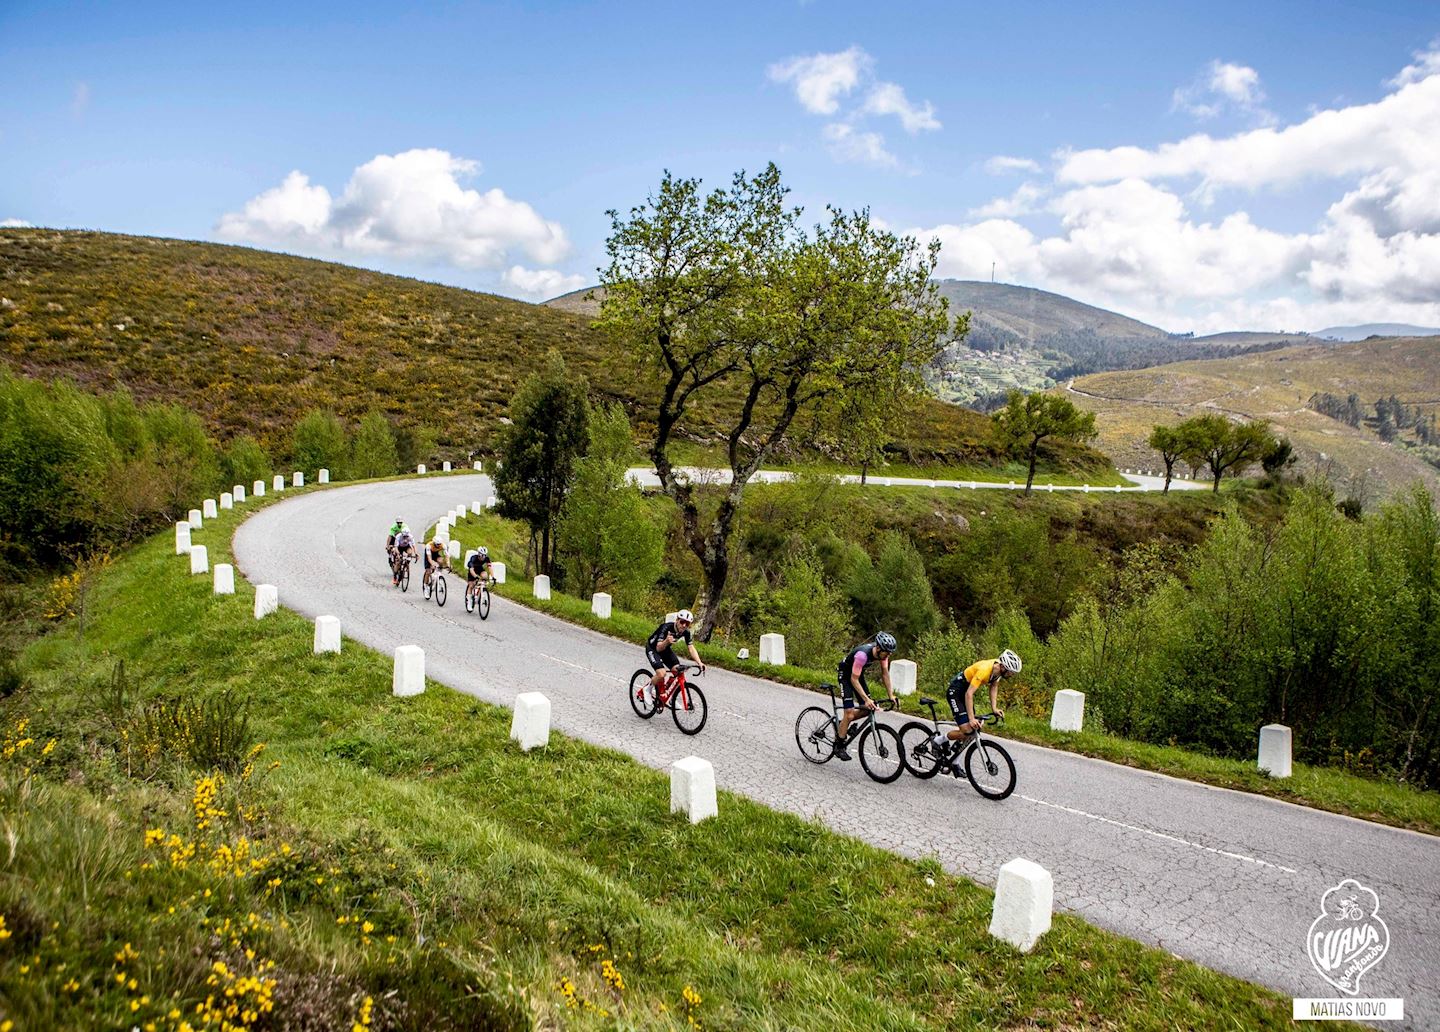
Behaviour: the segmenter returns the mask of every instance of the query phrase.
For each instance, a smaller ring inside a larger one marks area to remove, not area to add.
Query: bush
[[[940,624],[940,614],[933,597],[922,557],[909,537],[896,531],[884,534],[878,558],[872,566],[868,559],[851,566],[847,588],[856,624],[870,634],[886,629],[895,634],[902,647],[908,647]]]
[[[380,411],[372,409],[362,420],[355,434],[352,446],[350,469],[353,476],[360,479],[391,476],[401,471],[394,433],[389,423]]]
[[[753,592],[749,623],[755,632],[779,631],[785,633],[787,660],[793,665],[829,670],[841,657],[839,651],[852,636],[842,596],[827,585],[818,559],[810,551],[801,551],[786,561],[780,571],[778,584],[773,590]]]
[[[349,450],[345,429],[338,417],[332,411],[312,409],[304,415],[293,431],[292,457],[297,467],[313,482],[321,468],[328,469],[333,480],[345,479]]]
[[[124,733],[131,763],[144,772],[153,772],[170,759],[178,759],[192,769],[237,772],[242,770],[251,753],[255,738],[249,721],[248,705],[227,692],[205,700],[155,701],[145,706],[129,721]]]
[[[249,436],[240,436],[234,440],[224,452],[221,463],[225,482],[229,484],[237,484],[248,488],[255,481],[268,479],[273,465],[269,457],[259,443]]]

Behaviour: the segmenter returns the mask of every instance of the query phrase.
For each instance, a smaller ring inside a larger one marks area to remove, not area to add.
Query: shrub
[[[887,630],[895,634],[902,647],[907,647],[940,624],[940,614],[933,597],[922,557],[909,537],[896,531],[884,535],[878,557],[873,566],[867,559],[855,563],[850,570],[847,589],[857,625],[869,633]]]
[[[226,692],[205,700],[155,701],[142,708],[128,723],[124,735],[132,764],[145,772],[153,772],[169,759],[177,759],[194,769],[239,772],[243,767],[255,742],[249,719],[248,705]]]

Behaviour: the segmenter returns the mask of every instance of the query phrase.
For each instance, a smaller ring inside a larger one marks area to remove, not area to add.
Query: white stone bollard
[[[527,752],[534,748],[547,746],[550,732],[551,704],[546,696],[537,692],[524,692],[516,696],[509,738],[518,743],[523,751]]]
[[[892,685],[897,695],[910,695],[916,692],[918,680],[918,670],[915,662],[907,659],[891,660],[890,667]]]
[[[763,664],[784,665],[786,661],[785,644],[784,635],[777,633],[762,634],[760,640],[759,661]]]
[[[464,554],[462,565],[462,570],[468,570],[471,558],[476,554],[476,549],[467,549]]]
[[[190,524],[186,521],[178,521],[175,527],[175,555],[189,554],[191,547]]]
[[[292,475],[292,486],[298,488],[304,486],[304,474],[300,471],[295,471]]]
[[[254,618],[258,620],[276,612],[278,608],[278,590],[276,586],[267,584],[256,585],[256,590],[254,606]]]
[[[602,619],[611,619],[612,605],[612,598],[610,594],[603,592],[596,592],[592,597],[592,613]]]
[[[1289,778],[1292,774],[1292,753],[1293,733],[1290,727],[1278,724],[1269,724],[1260,729],[1258,768],[1276,778]]]
[[[684,811],[692,824],[718,815],[715,776],[712,764],[704,759],[691,755],[676,761],[671,765],[671,812]]]
[[[319,484],[328,484],[330,481],[330,472],[328,468],[322,468],[318,470],[318,475],[317,479]]]
[[[476,471],[480,471],[483,469],[482,460],[474,460],[473,465],[473,469]]]
[[[266,492],[266,486],[263,480],[255,480],[252,485],[252,492],[255,497],[263,497]]]
[[[417,465],[417,474],[422,475],[426,474],[426,467],[423,463]]]
[[[507,568],[505,563],[501,561],[492,561],[491,565],[492,571],[492,575],[495,579],[497,584],[504,584],[506,581]]]
[[[219,501],[219,508],[222,510],[229,510],[234,508],[234,498],[231,492],[222,492]]]
[[[452,468],[450,461],[444,461],[442,464],[442,472],[450,472]]]
[[[496,507],[497,501],[495,495],[487,497],[485,505],[487,509],[492,509]]]
[[[209,572],[208,553],[206,546],[200,545],[193,545],[189,551],[191,575]]]
[[[203,528],[203,519],[201,510],[197,509],[189,509],[187,517],[187,521],[192,531]]]
[[[247,496],[245,486],[236,484],[232,488],[232,495],[235,504],[240,504],[246,501]]]
[[[470,509],[470,513],[477,516],[480,514],[482,507],[482,503],[478,500],[471,501]]]
[[[395,648],[392,691],[395,696],[410,697],[423,693],[425,676],[424,671],[424,650],[417,645],[403,645]]]
[[[282,492],[285,488],[285,481],[283,475],[277,474],[273,476],[271,487],[275,492]]]
[[[459,558],[461,543],[457,540],[451,539],[447,545],[447,555],[451,558]]]
[[[742,660],[747,660],[751,657],[748,648],[741,648],[737,654],[737,659]]]
[[[550,577],[547,575],[535,575],[533,583],[533,595],[538,600],[549,600],[551,597],[551,590]]]
[[[676,619],[677,613],[672,611],[665,615],[665,622],[672,622]]]
[[[202,513],[204,519],[215,519],[218,515],[218,511],[217,504],[215,499],[205,499],[202,504]]]
[[[233,565],[226,563],[220,563],[215,565],[213,573],[213,594],[235,594],[235,582]]]
[[[1053,878],[1046,869],[1028,859],[1016,858],[1001,866],[995,893],[989,934],[1009,943],[1023,952],[1029,952],[1042,935],[1050,929],[1053,905]]]
[[[317,654],[326,653],[339,653],[341,649],[341,625],[338,617],[331,615],[323,615],[316,618],[315,623],[313,645],[313,652]]]
[[[1053,702],[1051,724],[1052,730],[1068,732],[1082,731],[1085,699],[1084,693],[1075,690],[1065,689],[1057,692]]]

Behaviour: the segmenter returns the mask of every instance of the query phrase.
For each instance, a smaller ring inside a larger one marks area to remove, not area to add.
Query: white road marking
[[[1193,842],[1174,836],[1119,821],[1066,806],[1027,796],[1022,794],[1019,798],[1032,803],[1053,808],[1075,815],[1084,817],[1127,830],[1138,832],[1170,842],[1186,846],[1240,861],[1286,872],[1292,874],[1298,874],[1298,870],[1244,855]]]

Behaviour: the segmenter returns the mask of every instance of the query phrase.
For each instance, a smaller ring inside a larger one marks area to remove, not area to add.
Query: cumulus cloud
[[[843,51],[794,57],[769,65],[768,76],[772,81],[789,84],[802,107],[812,114],[833,116],[841,112],[842,102],[858,91],[862,96],[840,119],[826,124],[821,132],[828,150],[837,161],[863,163],[878,167],[900,168],[900,160],[889,151],[882,133],[861,125],[870,118],[896,118],[907,133],[913,134],[942,128],[931,102],[913,103],[900,85],[875,78],[875,60],[857,45]]]
[[[796,57],[772,64],[767,71],[771,80],[792,85],[797,98],[805,109],[813,114],[832,115],[838,110],[840,97],[847,95],[859,85],[862,75],[868,75],[874,60],[861,48],[853,46],[844,51]]]
[[[0,221],[0,228],[32,228],[33,224],[27,221],[16,218],[8,218]]]
[[[1255,117],[1264,122],[1273,122],[1273,117],[1263,106],[1265,98],[1258,72],[1250,67],[1229,62],[1213,60],[1202,75],[1187,85],[1176,89],[1172,96],[1172,110],[1182,110],[1202,120],[1215,117],[1228,109],[1233,109]]]
[[[1440,37],[1436,37],[1425,50],[1414,52],[1414,62],[1407,66],[1393,78],[1387,82],[1387,86],[1398,88],[1429,78],[1440,72]]]
[[[830,123],[825,126],[822,133],[832,157],[841,162],[866,164],[878,167],[898,167],[899,160],[886,149],[883,136],[875,132],[858,130],[848,123]]]
[[[554,269],[532,269],[519,265],[512,265],[502,276],[502,282],[522,294],[539,299],[549,299],[581,288],[587,283],[586,277],[576,274],[566,274]]]
[[[1006,175],[1016,173],[1038,173],[1042,170],[1039,163],[1031,159],[1010,156],[998,155],[987,160],[984,166],[987,172],[993,175]]]
[[[289,247],[301,252],[358,257],[380,256],[409,261],[452,264],[461,268],[500,268],[517,252],[540,264],[553,264],[568,255],[571,246],[563,227],[495,187],[482,192],[461,184],[481,171],[478,163],[438,149],[415,149],[392,155],[379,155],[355,169],[338,197],[300,171],[292,171],[281,184],[250,199],[240,211],[224,214],[217,224],[217,233],[225,239]]]
[[[1440,325],[1440,131],[1440,62],[1431,51],[1417,56],[1380,100],[1315,113],[1289,126],[1255,129],[1220,138],[1202,134],[1154,147],[1116,147],[1058,154],[1053,182],[1033,182],[970,212],[970,222],[921,228],[910,232],[942,240],[940,275],[985,279],[993,261],[1004,278],[1045,287],[1126,312],[1171,329],[1298,329],[1346,322],[1395,321]],[[1335,198],[1301,231],[1278,231],[1260,224],[1245,208],[1253,196],[1304,179],[1335,184]],[[1216,87],[1233,99],[1259,101],[1258,81],[1232,74]],[[1228,187],[1230,210],[1212,214],[1209,201]],[[1044,214],[1044,233],[1025,225],[1027,215]],[[1191,207],[1198,194],[1208,205],[1199,215]]]

